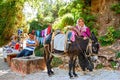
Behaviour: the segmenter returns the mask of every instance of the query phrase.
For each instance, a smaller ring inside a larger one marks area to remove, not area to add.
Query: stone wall
[[[12,71],[19,73],[23,75],[24,75],[36,72],[46,69],[46,67],[45,62],[43,57],[22,57],[20,58],[13,58],[11,62],[11,67]]]

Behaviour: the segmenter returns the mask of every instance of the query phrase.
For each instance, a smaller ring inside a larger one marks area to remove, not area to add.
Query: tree
[[[0,38],[1,42],[0,45],[5,43],[5,42],[10,40],[10,38],[12,35],[17,29],[18,28],[20,27],[22,22],[24,21],[24,17],[22,13],[22,11],[24,0],[20,0],[16,1],[14,0],[11,0],[7,1],[3,1],[0,5],[0,18],[1,16],[0,21]]]

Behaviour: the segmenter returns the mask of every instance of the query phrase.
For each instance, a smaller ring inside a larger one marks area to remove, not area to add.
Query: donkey
[[[69,45],[68,52],[66,53],[62,52],[60,52],[64,54],[61,55],[65,54],[64,55],[69,57],[69,73],[68,73],[70,78],[75,77],[77,77],[78,76],[75,71],[75,67],[77,58],[79,59],[79,63],[83,71],[85,71],[86,68],[90,70],[91,71],[92,71],[94,67],[92,61],[85,55],[89,54],[89,50],[86,51],[89,40],[82,40],[84,39],[78,36],[76,36],[76,38],[75,42],[73,42]],[[52,53],[51,50],[51,44],[49,43],[48,45],[44,47],[44,57],[46,64],[47,68],[47,72],[49,76],[53,75],[55,73],[51,70],[52,66],[51,68],[51,62],[54,56],[54,54],[55,54],[57,53]],[[98,54],[99,48],[98,40],[97,40],[96,36],[92,33],[90,38],[92,41],[92,52],[96,54]]]

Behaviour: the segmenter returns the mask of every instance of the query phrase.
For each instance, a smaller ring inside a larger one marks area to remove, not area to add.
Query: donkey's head
[[[92,31],[91,35],[92,45],[92,53],[97,54],[98,54],[99,49],[99,45],[98,40],[94,33]]]

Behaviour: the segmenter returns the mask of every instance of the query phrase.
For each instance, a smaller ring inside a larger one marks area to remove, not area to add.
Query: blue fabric
[[[70,42],[70,40],[72,36],[72,32],[69,32],[68,35],[68,39]]]
[[[36,36],[39,37],[41,36],[41,34],[40,30],[36,30]]]
[[[24,49],[16,56],[18,57],[29,56],[33,54],[33,51],[29,51],[29,50]]]
[[[44,38],[42,37],[36,37],[39,43],[39,44],[43,44],[44,40]]]
[[[26,49],[32,51],[34,51],[35,47],[36,46],[26,46],[25,50]],[[26,43],[31,44],[35,44],[35,41],[33,40],[28,39],[26,42]]]
[[[40,44],[43,44],[44,42],[44,38],[42,37],[40,37]]]

